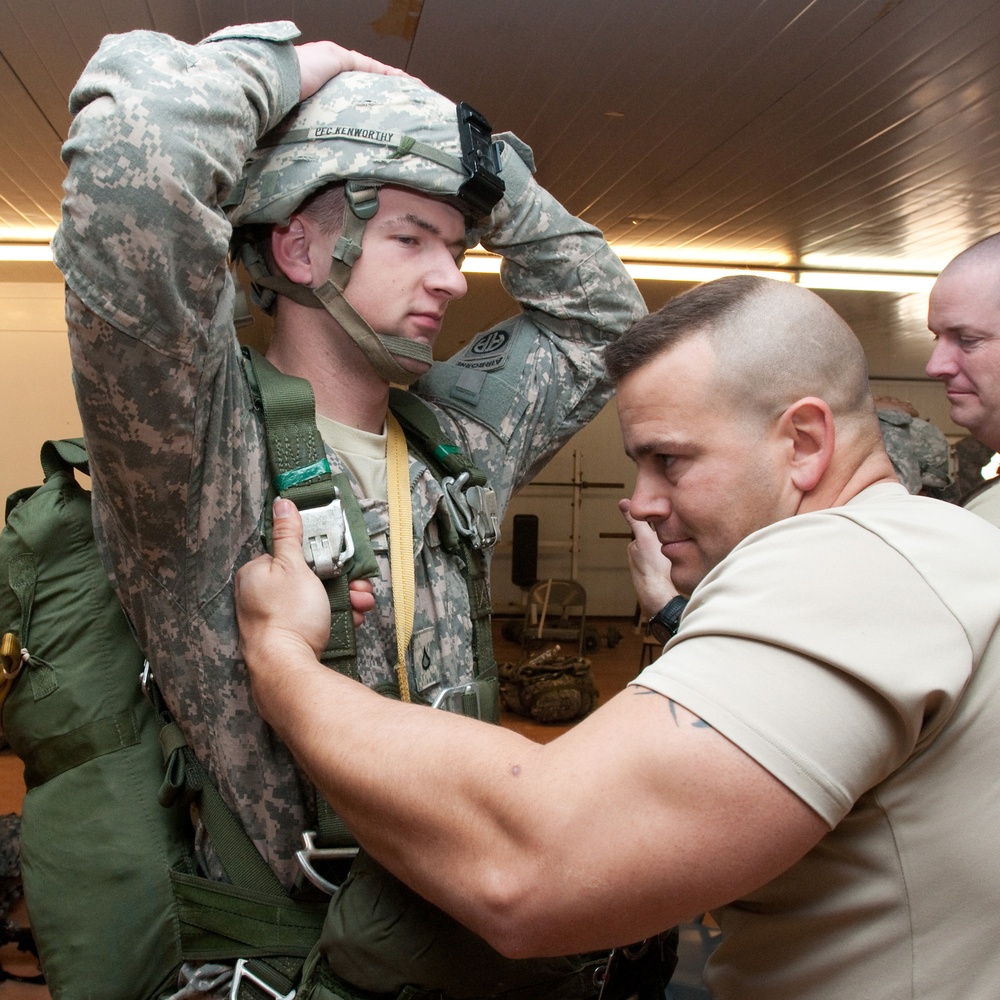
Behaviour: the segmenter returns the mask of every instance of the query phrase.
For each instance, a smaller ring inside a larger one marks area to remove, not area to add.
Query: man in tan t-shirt
[[[860,345],[841,319],[808,289],[743,275],[700,285],[638,323],[605,356],[614,381],[625,447],[638,469],[629,512],[644,553],[656,548],[675,591],[691,595],[675,637],[630,687],[547,746],[462,718],[389,702],[317,665],[315,649],[325,639],[325,599],[301,560],[299,520],[290,503],[275,505],[275,555],[250,563],[238,580],[242,640],[258,706],[369,851],[405,881],[510,955],[550,955],[633,942],[710,909],[724,933],[705,975],[714,996],[744,1000],[841,1000],[845,997],[964,999],[993,996],[1000,966],[992,931],[1000,874],[995,848],[1000,821],[1000,783],[993,750],[1000,721],[1000,595],[995,586],[1000,532],[957,506],[910,494],[897,482],[882,444]]]
[[[968,430],[973,437],[996,452],[1000,451],[1000,233],[980,241],[956,256],[940,274],[932,289],[929,301],[928,325],[935,337],[935,347],[926,368],[927,374],[945,382],[952,421]],[[962,500],[969,508],[1000,527],[1000,477],[996,477]]]

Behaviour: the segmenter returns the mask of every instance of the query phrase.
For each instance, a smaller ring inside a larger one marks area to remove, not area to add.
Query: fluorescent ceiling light
[[[807,270],[800,272],[799,283],[808,288],[861,290],[928,294],[935,280],[933,276],[899,273],[835,271],[812,271]]]
[[[52,261],[52,254],[50,246],[46,243],[20,243],[22,244],[0,242],[0,262],[25,262]]]
[[[0,242],[17,243],[49,243],[57,230],[55,226],[42,227],[32,226],[8,226],[0,228]]]
[[[911,262],[908,271],[899,271],[899,260],[880,257],[849,257],[841,255],[810,254],[803,258],[804,270],[795,271],[787,254],[771,251],[752,251],[736,255],[731,251],[684,247],[654,247],[638,245],[619,244],[613,247],[633,279],[701,282],[732,274],[756,274],[784,281],[796,281],[808,288],[860,290],[928,294],[942,263],[934,261]],[[52,258],[49,244],[56,227],[22,227],[0,228],[0,262],[49,262]],[[469,273],[499,273],[501,258],[476,247],[465,257],[462,270]]]
[[[683,282],[700,282],[736,274],[752,274],[790,282],[796,281],[806,287],[816,289],[843,289],[928,294],[935,278],[932,274],[856,268],[836,270],[795,269],[786,265],[772,269],[761,259],[680,262],[662,256],[666,251],[645,247],[619,246],[612,247],[623,260],[628,273],[636,280],[661,280]],[[478,247],[469,252],[464,259],[463,271],[473,273],[499,273],[501,258]],[[840,258],[839,262],[848,265],[848,258]]]
[[[661,280],[683,282],[700,282],[713,280],[721,277],[739,274],[748,274],[768,277],[782,281],[791,282],[795,280],[794,273],[787,271],[755,270],[749,267],[727,267],[686,264],[672,264],[625,261],[626,270],[635,280]]]
[[[461,270],[466,273],[499,273],[502,257],[481,252],[471,251],[464,257]]]
[[[731,250],[716,250],[693,247],[657,247],[616,243],[613,248],[617,255],[623,259],[637,262],[706,265],[719,265],[728,267],[789,269],[793,263],[792,258],[786,253],[762,250],[754,250],[746,252],[735,252]]]
[[[895,258],[880,256],[809,253],[802,257],[802,267],[814,270],[828,270],[862,272],[875,272],[917,274],[938,274],[950,260],[950,256],[940,259],[906,257],[905,261]]]
[[[671,264],[626,260],[625,267],[629,274],[636,280],[663,280],[683,282],[701,282],[732,274],[758,274],[786,281],[795,281],[794,273],[786,271],[755,270],[751,268],[735,266],[724,267],[701,264]],[[475,250],[465,256],[462,267],[464,273],[499,273],[502,257]]]

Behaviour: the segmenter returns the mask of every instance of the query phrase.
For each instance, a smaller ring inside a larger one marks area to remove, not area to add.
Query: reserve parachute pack
[[[607,978],[608,952],[543,960],[506,960],[465,928],[406,888],[362,851],[329,898],[305,878],[300,889],[286,892],[230,812],[165,707],[94,546],[90,494],[76,477],[89,471],[82,439],[45,442],[41,455],[45,483],[10,495],[0,539],[0,626],[3,675],[0,681],[0,729],[24,764],[21,859],[25,897],[40,960],[52,1000],[157,1000],[174,992],[181,964],[217,962],[234,965],[231,1000],[449,1000],[618,998]],[[450,496],[451,543],[467,562],[475,648],[474,681],[451,692],[445,708],[494,720],[498,711],[482,541],[492,518],[476,492],[468,501],[459,492],[486,481],[453,444],[444,439],[432,411],[410,394],[394,395],[393,407],[411,442]],[[335,615],[328,665],[351,674],[354,653],[346,589],[348,577],[372,570],[363,551],[328,586]],[[302,437],[321,449],[309,383],[278,374],[287,396],[267,428],[270,454],[272,437],[289,431],[284,414],[305,408],[313,428]],[[355,852],[352,839],[330,810],[321,810],[316,831],[308,831],[304,863],[331,843]],[[190,807],[195,806],[228,881],[213,881],[199,874]],[[676,960],[671,941],[652,949],[663,958],[643,966],[642,982],[661,996]],[[257,355],[246,368],[258,401],[271,396],[276,371]],[[306,482],[295,501],[304,507],[328,504],[329,489]],[[351,490],[335,488],[353,521]]]
[[[52,1000],[144,1000],[173,993],[181,962],[244,959],[274,968],[292,982],[316,939],[326,911],[325,901],[298,900],[286,893],[213,787],[164,709],[146,697],[141,681],[145,661],[98,556],[93,534],[90,495],[75,476],[89,471],[82,439],[46,442],[42,447],[43,486],[16,491],[7,501],[5,528],[0,533],[0,623],[3,664],[1,724],[5,738],[24,763],[21,858],[24,893],[40,961]],[[198,876],[189,806],[196,803],[232,885]]]

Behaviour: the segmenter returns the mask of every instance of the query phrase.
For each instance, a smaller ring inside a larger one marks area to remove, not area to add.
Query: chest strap
[[[304,528],[303,548],[306,559],[323,581],[331,607],[331,635],[320,660],[357,680],[356,645],[347,584],[353,579],[378,575],[378,568],[361,511],[346,474],[332,472],[316,422],[313,390],[307,380],[283,374],[251,348],[243,347],[244,367],[257,406],[262,412],[271,477],[265,504],[264,538],[270,551],[272,535],[272,502],[278,494],[293,501],[302,513]]]
[[[294,501],[309,529],[303,545],[305,557],[322,578],[330,601],[332,621],[330,640],[321,657],[323,663],[358,680],[356,644],[348,592],[348,580],[378,575],[378,567],[359,505],[346,475],[332,473],[322,438],[316,426],[314,396],[309,381],[284,374],[251,348],[243,347],[244,367],[256,404],[262,413],[271,475],[265,506],[264,536],[267,549],[271,549],[272,527],[271,503],[278,494]],[[462,563],[467,584],[473,637],[473,680],[440,693],[434,705],[494,723],[499,721],[498,676],[492,645],[490,600],[485,549],[499,537],[499,518],[495,497],[483,473],[442,431],[435,415],[422,400],[402,390],[390,390],[390,409],[404,431],[407,447],[419,456],[442,486],[445,499],[436,516],[443,547]],[[304,833],[304,847],[297,856],[309,881],[330,892],[337,888],[317,872],[314,862],[343,859],[355,853],[356,840],[322,797],[317,798],[317,830]]]
[[[441,484],[448,501],[437,520],[444,547],[459,556],[464,564],[473,634],[473,681],[439,697],[435,705],[493,722],[498,722],[497,671],[492,645],[491,602],[488,581],[486,551],[499,537],[499,517],[495,494],[488,488],[486,475],[453,442],[446,438],[434,413],[420,398],[407,391],[394,388],[390,390],[390,408],[404,430],[410,449],[420,456]],[[482,514],[478,528],[469,530],[469,522],[476,519],[474,514],[455,512],[471,491],[474,496],[467,502]]]

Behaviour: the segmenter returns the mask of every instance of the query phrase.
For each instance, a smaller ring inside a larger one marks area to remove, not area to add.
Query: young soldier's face
[[[622,379],[617,388],[617,406],[626,451],[637,465],[637,481],[631,501],[631,516],[651,524],[671,565],[671,582],[681,593],[688,594],[745,536],[794,512],[790,506],[785,451],[773,429],[744,417],[721,399],[713,378],[715,356],[706,339],[696,336],[680,343]]]
[[[433,346],[440,331],[445,312],[451,301],[466,295],[467,285],[459,264],[465,249],[465,223],[462,215],[455,207],[441,200],[401,188],[384,187],[379,190],[379,209],[365,227],[362,255],[353,266],[345,297],[377,333],[406,338]],[[423,372],[427,366],[413,360],[398,358],[399,362],[410,370]]]

